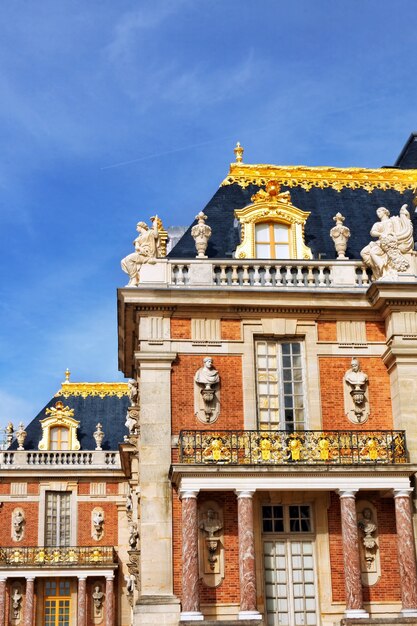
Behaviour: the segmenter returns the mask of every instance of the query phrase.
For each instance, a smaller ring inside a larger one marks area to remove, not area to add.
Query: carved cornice
[[[331,188],[340,192],[343,188],[358,189],[362,188],[370,193],[375,189],[387,190],[392,189],[401,192],[408,190],[417,191],[417,170],[404,170],[385,168],[374,169],[354,168],[317,167],[297,166],[277,166],[265,164],[254,164],[232,163],[228,175],[220,185],[224,186],[236,183],[244,189],[251,184],[264,187],[270,180],[276,180],[282,185],[290,188],[298,186],[308,191],[314,187],[322,188]]]
[[[63,382],[61,388],[54,396],[62,396],[66,398],[73,396],[80,396],[84,398],[91,396],[96,396],[102,398],[109,396],[116,396],[120,398],[124,396],[129,396],[127,383],[81,383]]]

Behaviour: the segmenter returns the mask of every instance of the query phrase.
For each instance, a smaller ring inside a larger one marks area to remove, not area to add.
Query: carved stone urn
[[[18,443],[18,450],[24,450],[24,444],[27,434],[27,433],[24,429],[23,423],[20,423],[19,426],[18,430],[16,432],[16,439]]]

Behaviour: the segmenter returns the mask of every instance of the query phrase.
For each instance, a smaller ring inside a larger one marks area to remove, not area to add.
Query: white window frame
[[[298,423],[294,420],[293,425],[293,431],[299,431],[308,430],[309,421],[308,417],[307,384],[306,355],[304,341],[296,337],[286,337],[282,338],[270,337],[258,337],[255,337],[254,349],[255,355],[255,374],[257,418],[257,428],[268,430],[287,430],[291,432],[289,426],[290,422],[286,422],[285,417],[285,401],[283,373],[283,357],[281,345],[286,344],[298,344],[300,347],[300,351],[302,378],[301,382],[302,386],[302,391],[304,418],[302,424]],[[258,344],[263,342],[267,343],[270,342],[275,343],[276,347],[278,396],[278,402],[279,422],[271,421],[271,414],[269,413],[268,421],[261,421],[260,395],[268,397],[266,394],[260,394],[259,390],[258,365]]]

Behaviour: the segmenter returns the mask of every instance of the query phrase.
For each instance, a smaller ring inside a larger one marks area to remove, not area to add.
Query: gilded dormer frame
[[[235,210],[235,215],[241,226],[241,243],[236,247],[235,258],[244,259],[251,259],[256,258],[255,225],[264,222],[285,224],[289,229],[289,237],[290,259],[312,259],[311,249],[304,244],[304,226],[311,212],[303,211],[292,204],[290,191],[281,192],[279,183],[272,180],[266,184],[266,190],[262,189],[251,197],[252,203],[241,209]]]
[[[47,408],[45,413],[49,416],[40,421],[42,429],[42,438],[38,445],[38,450],[50,450],[51,443],[50,436],[51,429],[58,426],[59,427],[68,428],[68,443],[70,451],[78,451],[80,448],[80,443],[77,436],[77,430],[79,426],[79,422],[73,417],[74,413],[74,409],[71,409],[60,401],[55,403],[55,407]]]

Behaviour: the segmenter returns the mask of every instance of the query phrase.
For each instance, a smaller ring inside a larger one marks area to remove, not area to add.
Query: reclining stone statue
[[[133,242],[135,251],[122,259],[121,264],[122,270],[128,274],[130,279],[127,287],[137,287],[140,281],[140,270],[142,265],[146,263],[155,263],[159,250],[159,238],[158,225],[160,221],[157,216],[151,218],[152,228],[149,228],[147,224],[142,221],[137,223],[136,229],[139,234]]]
[[[370,242],[367,246],[362,249],[361,256],[365,264],[372,269],[373,275],[375,280],[386,277],[389,278],[395,278],[399,272],[406,272],[410,266],[410,261],[404,256],[413,251],[414,246],[413,233],[413,227],[407,207],[408,205],[404,204],[399,211],[399,215],[390,217],[390,211],[384,207],[378,208],[376,212],[380,222],[375,223],[372,227],[370,233],[372,237],[378,237],[377,241]]]

